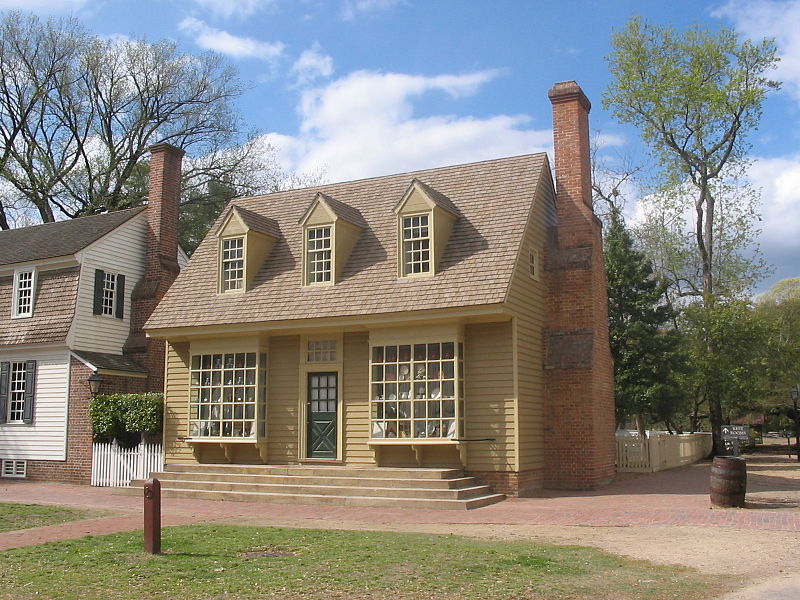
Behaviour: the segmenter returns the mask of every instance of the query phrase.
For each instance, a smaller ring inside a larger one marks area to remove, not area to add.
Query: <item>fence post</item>
[[[161,488],[159,479],[149,479],[145,482],[144,489],[144,543],[145,551],[151,554],[160,554],[161,550]]]

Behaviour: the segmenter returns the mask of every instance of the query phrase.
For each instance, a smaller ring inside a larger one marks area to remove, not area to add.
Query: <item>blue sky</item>
[[[601,107],[600,97],[609,80],[606,63],[611,33],[634,14],[682,29],[696,22],[714,28],[727,25],[752,38],[775,37],[783,60],[775,75],[785,85],[766,102],[761,129],[752,136],[755,164],[751,178],[763,192],[762,250],[777,271],[760,289],[782,278],[800,276],[800,36],[800,0],[639,1],[429,0],[0,0],[0,9],[21,8],[44,16],[74,14],[93,32],[102,35],[173,39],[188,53],[209,49],[225,54],[238,69],[248,89],[238,105],[245,122],[265,134],[265,139],[277,147],[281,164],[290,171],[315,172],[324,169],[326,180],[337,181],[463,162],[551,150],[551,114],[546,92],[554,82],[575,79],[593,103],[591,124],[607,152],[628,155],[636,162],[643,152],[635,130],[618,125]]]

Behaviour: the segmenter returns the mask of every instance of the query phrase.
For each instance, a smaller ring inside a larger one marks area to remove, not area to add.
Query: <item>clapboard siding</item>
[[[189,463],[196,462],[193,452],[187,444],[177,439],[188,436],[188,415],[190,371],[190,356],[188,343],[168,343],[166,354],[164,442],[165,463]]]
[[[144,276],[145,267],[146,220],[143,213],[136,216],[95,242],[79,253],[81,268],[75,319],[70,333],[71,345],[73,349],[119,354],[130,332],[131,293],[139,280]],[[93,315],[93,306],[95,269],[101,269],[107,272],[125,275],[124,314],[122,319],[109,316]]]
[[[67,402],[69,386],[69,354],[66,348],[51,350],[36,350],[4,351],[0,352],[0,362],[37,360],[34,411],[34,420],[32,425],[16,424],[0,424],[0,458],[36,460],[66,460],[66,442]]]
[[[513,378],[512,328],[510,322],[466,326],[465,331],[465,426],[467,439],[494,438],[491,442],[471,442],[468,447],[467,469],[477,471],[515,471],[515,404]]]
[[[270,463],[281,464],[295,462],[298,458],[298,441],[299,437],[298,426],[300,397],[299,380],[300,375],[299,366],[300,336],[281,336],[270,338],[269,351],[267,428],[268,454]]]
[[[344,335],[344,364],[342,405],[344,412],[344,445],[343,460],[349,464],[374,464],[374,455],[367,444],[369,437],[369,338],[367,333],[353,333]]]
[[[547,225],[555,222],[554,201],[550,184],[540,183],[528,221],[509,290],[508,304],[514,315],[513,339],[516,348],[515,359],[516,384],[518,400],[519,454],[519,471],[540,470],[544,469],[544,391],[543,368],[543,332],[547,322],[545,301],[546,289],[544,279],[544,260]],[[538,252],[538,280],[530,275],[530,251]]]

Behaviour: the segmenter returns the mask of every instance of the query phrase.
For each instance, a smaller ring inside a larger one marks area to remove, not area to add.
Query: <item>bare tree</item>
[[[72,218],[104,209],[114,210],[134,206],[146,199],[146,149],[156,142],[167,142],[187,150],[187,168],[183,177],[190,189],[214,181],[232,182],[237,192],[253,193],[265,189],[259,185],[260,172],[270,170],[272,155],[260,155],[255,133],[245,135],[232,104],[242,91],[235,70],[216,54],[189,55],[179,52],[172,41],[150,43],[142,39],[105,40],[91,35],[74,19],[45,20],[11,11],[0,19],[0,163],[0,176],[8,182],[17,197],[4,201],[0,227],[9,228],[6,210],[15,200],[24,199],[34,205],[42,221],[54,221],[59,214]]]

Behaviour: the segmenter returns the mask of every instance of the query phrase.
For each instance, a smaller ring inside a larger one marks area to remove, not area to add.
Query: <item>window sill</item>
[[[452,438],[372,438],[368,441],[368,445],[438,445],[442,444],[449,445],[460,445],[462,441]]]
[[[233,462],[234,447],[238,445],[249,445],[256,446],[262,461],[266,463],[267,455],[267,439],[250,437],[246,438],[210,438],[184,438],[183,441],[194,448],[195,455],[197,455],[197,446],[208,444],[215,444],[221,447],[225,455],[226,459],[229,463]]]
[[[427,438],[394,438],[390,439],[370,439],[367,443],[375,453],[376,462],[380,467],[380,451],[382,447],[391,446],[410,446],[414,452],[417,464],[421,467],[424,461],[424,448],[427,446],[454,446],[458,449],[459,457],[462,467],[466,467],[467,451],[467,445],[456,439],[450,438],[439,438],[435,439]]]

